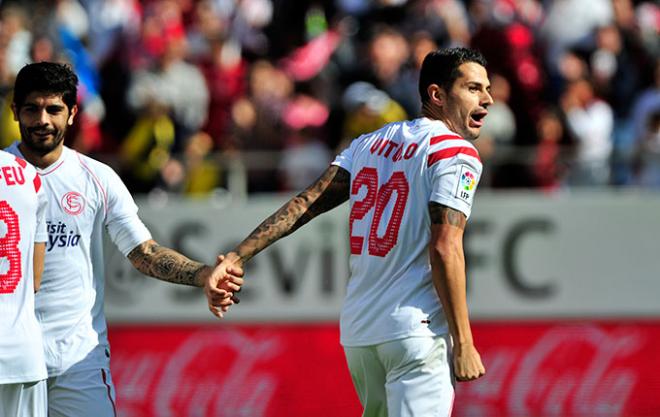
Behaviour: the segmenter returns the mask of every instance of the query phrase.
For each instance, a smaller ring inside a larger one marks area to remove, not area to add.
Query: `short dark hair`
[[[422,103],[425,103],[429,98],[427,90],[429,85],[434,84],[438,85],[446,91],[448,91],[452,88],[453,84],[461,75],[459,70],[459,66],[467,62],[473,62],[486,67],[487,63],[483,55],[479,52],[475,50],[462,47],[456,47],[454,48],[446,48],[431,52],[425,57],[420,71],[419,86],[419,91]]]
[[[14,88],[13,101],[17,108],[21,107],[29,94],[36,92],[50,94],[61,95],[63,101],[70,109],[77,103],[77,93],[78,77],[72,69],[71,65],[51,62],[39,62],[25,65],[17,75]]]

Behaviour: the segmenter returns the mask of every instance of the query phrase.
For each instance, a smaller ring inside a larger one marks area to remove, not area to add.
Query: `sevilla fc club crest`
[[[84,210],[85,202],[84,197],[80,193],[73,191],[67,193],[62,197],[61,201],[61,205],[65,212],[71,215],[79,215]]]

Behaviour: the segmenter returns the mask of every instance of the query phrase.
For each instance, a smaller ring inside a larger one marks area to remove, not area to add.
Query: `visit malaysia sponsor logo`
[[[56,222],[47,221],[48,240],[46,243],[46,250],[49,252],[56,248],[74,247],[79,245],[81,236],[74,228],[71,228],[66,224],[62,222]]]

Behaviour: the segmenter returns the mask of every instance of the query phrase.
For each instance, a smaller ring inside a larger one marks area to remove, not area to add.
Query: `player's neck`
[[[22,154],[29,163],[41,169],[47,168],[58,160],[62,154],[64,146],[61,144],[51,151],[43,155],[38,153],[33,152],[28,146],[21,142],[18,146]]]
[[[443,122],[447,128],[453,131],[452,127],[450,123],[448,123],[448,119],[443,112],[441,108],[425,104],[422,108],[422,116],[431,120],[435,120]]]
[[[441,110],[437,107],[433,106],[428,103],[424,103],[422,107],[422,111],[421,112],[422,116],[432,120],[438,120],[442,121],[443,119],[443,115]]]

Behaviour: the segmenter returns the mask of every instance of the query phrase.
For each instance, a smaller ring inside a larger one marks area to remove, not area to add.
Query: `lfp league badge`
[[[466,165],[461,165],[459,172],[458,183],[456,193],[456,197],[470,204],[471,204],[474,192],[477,182],[477,178],[475,172],[471,168]]]

